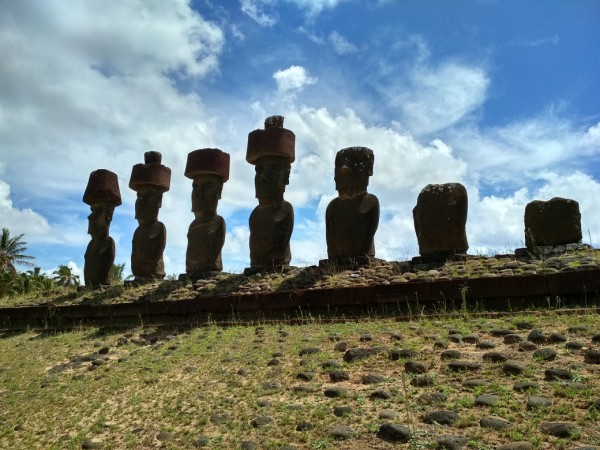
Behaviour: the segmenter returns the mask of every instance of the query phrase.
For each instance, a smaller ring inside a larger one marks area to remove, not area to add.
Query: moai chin
[[[466,226],[468,207],[468,198],[466,189],[461,183],[448,183],[444,184],[429,184],[420,192],[413,213],[414,225],[417,237],[421,262],[444,262],[448,257],[458,254],[464,254],[469,249],[466,233]]]
[[[221,272],[223,267],[221,253],[226,234],[226,225],[224,219],[217,214],[217,206],[222,193],[223,185],[229,178],[230,162],[230,155],[218,149],[207,148],[193,151],[188,154],[185,172],[185,176],[193,180],[191,200],[192,208],[195,218],[189,226],[188,235],[188,245],[186,255],[186,275],[181,275],[194,280],[209,275],[213,272]]]
[[[259,204],[252,212],[249,219],[250,235],[250,257],[251,267],[246,269],[245,273],[254,273],[260,271],[270,271],[288,267],[291,259],[290,243],[294,222],[294,213],[292,205],[283,198],[285,188],[289,183],[291,164],[295,159],[295,134],[290,130],[283,128],[284,117],[280,116],[270,116],[265,121],[265,128],[252,131],[248,136],[248,141],[246,159],[249,163],[255,165],[255,192]]]
[[[109,229],[115,207],[122,204],[117,174],[105,169],[100,169],[91,172],[83,198],[83,202],[90,205],[91,212],[88,218],[88,233],[92,237],[85,251],[84,275],[85,285],[94,288],[110,283],[110,274],[115,258],[115,242],[109,235]]]
[[[377,197],[367,192],[369,177],[373,175],[374,155],[371,149],[364,147],[351,147],[340,150],[337,154],[335,161],[335,181],[338,197],[332,200],[329,204],[326,211],[326,235],[328,256],[329,260],[321,260],[321,265],[333,264],[342,266],[353,265],[365,265],[375,256],[374,241],[374,236],[378,226],[380,209]]]
[[[131,269],[136,281],[142,281],[158,279],[163,279],[165,275],[163,259],[163,254],[166,244],[166,229],[163,223],[158,220],[158,215],[162,202],[163,193],[170,189],[171,169],[161,164],[162,157],[160,153],[152,151],[144,153],[144,162],[133,166],[129,183],[129,187],[138,193],[135,205],[135,217],[139,224],[133,235],[132,244]]]

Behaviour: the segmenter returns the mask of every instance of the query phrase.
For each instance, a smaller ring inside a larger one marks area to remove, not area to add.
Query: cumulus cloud
[[[333,47],[334,51],[340,55],[342,55],[355,52],[358,48],[353,44],[346,38],[340,34],[336,30],[329,34],[329,40]]]
[[[286,69],[279,70],[272,75],[277,84],[278,90],[281,93],[288,93],[300,91],[306,86],[317,83],[317,79],[309,76],[308,72],[304,67],[293,65]]]
[[[12,235],[26,234],[33,237],[42,236],[49,232],[50,226],[47,220],[41,215],[28,208],[22,209],[15,207],[10,196],[10,185],[0,179],[0,227],[9,229]]]

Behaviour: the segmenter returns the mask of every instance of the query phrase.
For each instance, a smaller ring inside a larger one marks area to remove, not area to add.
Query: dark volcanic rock
[[[522,382],[518,382],[513,386],[513,390],[517,392],[521,392],[539,389],[539,384],[534,382],[524,381]]]
[[[447,398],[446,394],[439,392],[434,392],[432,393],[424,393],[420,395],[417,399],[419,403],[424,405],[428,405],[445,402]]]
[[[448,364],[448,368],[452,371],[458,372],[459,371],[475,371],[480,369],[481,365],[479,363],[472,361],[468,361],[464,360],[462,361],[453,361]]]
[[[508,360],[508,357],[502,353],[496,352],[486,352],[482,357],[484,361],[488,361],[493,363],[497,363],[504,362]]]
[[[385,423],[380,426],[377,435],[378,437],[383,440],[394,443],[400,442],[404,443],[409,441],[411,437],[411,432],[407,427],[397,424],[389,423]]]
[[[531,410],[540,408],[544,408],[548,407],[552,405],[552,401],[544,397],[536,396],[531,396],[528,398],[527,405],[527,409]]]
[[[540,425],[540,429],[542,433],[561,438],[568,438],[575,434],[578,430],[575,424],[566,422],[542,422]]]
[[[538,358],[545,361],[552,361],[556,359],[557,353],[554,349],[550,348],[540,348],[533,353],[533,358]]]
[[[443,360],[458,359],[461,357],[461,352],[457,350],[445,350],[440,354],[440,358]]]
[[[513,360],[509,360],[504,363],[504,364],[502,369],[505,374],[510,375],[518,375],[524,372],[525,368],[520,362]]]
[[[390,359],[394,360],[405,359],[410,359],[415,358],[418,356],[418,352],[414,350],[410,349],[392,349],[389,354],[390,358]]]
[[[337,382],[346,381],[350,379],[350,376],[348,372],[344,371],[333,371],[329,373],[330,380],[333,382]]]
[[[584,360],[586,363],[595,364],[600,364],[600,350],[592,349],[587,350],[584,355]]]
[[[530,450],[533,448],[531,443],[526,441],[519,441],[501,445],[497,447],[496,446],[496,450]]]
[[[468,440],[465,436],[447,435],[442,435],[436,439],[437,447],[441,449],[454,450],[459,450],[467,444]]]
[[[253,428],[259,428],[267,425],[271,423],[273,419],[267,416],[259,416],[253,419],[250,422]]]
[[[324,392],[325,397],[332,398],[342,397],[346,396],[347,392],[348,391],[344,388],[340,387],[332,387],[325,389]]]
[[[354,433],[354,430],[348,426],[342,425],[338,425],[329,429],[328,431],[330,435],[337,439],[347,439],[351,438]]]
[[[384,352],[386,349],[383,347],[371,347],[367,348],[356,348],[348,349],[345,353],[343,358],[345,362],[350,363],[354,362],[358,360],[367,358],[374,355]]]
[[[353,409],[349,406],[335,406],[333,412],[336,417],[342,417],[352,413]]]
[[[459,419],[459,415],[454,411],[442,410],[434,411],[425,414],[423,418],[423,422],[428,424],[432,424],[436,423],[442,425],[451,425]]]
[[[545,371],[545,380],[551,381],[562,380],[571,380],[573,376],[569,369],[557,368],[551,368],[546,370]]]
[[[411,373],[420,374],[426,373],[429,369],[430,368],[429,364],[421,361],[418,361],[410,360],[405,362],[404,366],[407,373]]]
[[[508,428],[512,425],[510,421],[497,417],[487,416],[480,419],[480,426],[483,428],[487,428],[497,430],[502,430]]]

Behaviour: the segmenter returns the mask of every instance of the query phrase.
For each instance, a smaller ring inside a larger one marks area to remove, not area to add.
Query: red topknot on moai
[[[217,214],[217,206],[222,193],[223,185],[229,178],[230,160],[230,154],[215,148],[207,148],[193,151],[188,154],[185,172],[185,176],[193,180],[192,189],[192,208],[195,218],[189,226],[188,235],[188,245],[186,255],[186,275],[181,275],[194,280],[211,275],[213,273],[222,271],[222,262],[221,251],[224,243],[226,232],[226,225],[224,219]]]
[[[166,243],[166,229],[163,223],[158,220],[158,215],[162,202],[163,193],[170,189],[171,169],[161,164],[162,158],[161,153],[154,151],[144,153],[144,162],[133,166],[128,187],[137,192],[135,207],[135,217],[139,225],[135,231],[132,242],[131,268],[136,282],[163,279],[165,275],[163,259],[163,254]]]
[[[259,204],[252,212],[249,220],[250,232],[250,257],[251,267],[246,269],[246,273],[277,270],[288,267],[291,259],[290,240],[294,223],[294,213],[292,205],[283,198],[285,188],[289,183],[291,164],[295,159],[295,136],[293,132],[283,127],[284,118],[280,116],[270,116],[265,121],[265,128],[252,131],[248,136],[248,141],[246,159],[249,163],[255,165],[255,191]]]
[[[115,207],[122,204],[117,174],[105,169],[98,169],[90,174],[87,186],[83,196],[83,201],[90,206],[91,212],[88,218],[88,232],[91,236],[91,240],[86,249],[84,268],[84,278],[86,286],[93,287],[110,284],[109,276],[115,259],[115,242],[109,235],[109,229]]]

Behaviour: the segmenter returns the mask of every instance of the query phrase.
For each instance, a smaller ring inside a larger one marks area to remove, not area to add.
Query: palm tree
[[[16,273],[15,265],[33,266],[33,264],[28,261],[34,259],[34,257],[24,254],[27,249],[27,243],[22,240],[23,234],[10,238],[10,232],[8,228],[3,228],[0,238],[0,272],[9,271],[13,273]]]
[[[59,265],[58,269],[53,272],[54,277],[52,279],[60,286],[79,286],[79,275],[74,274],[71,268],[67,265]]]

